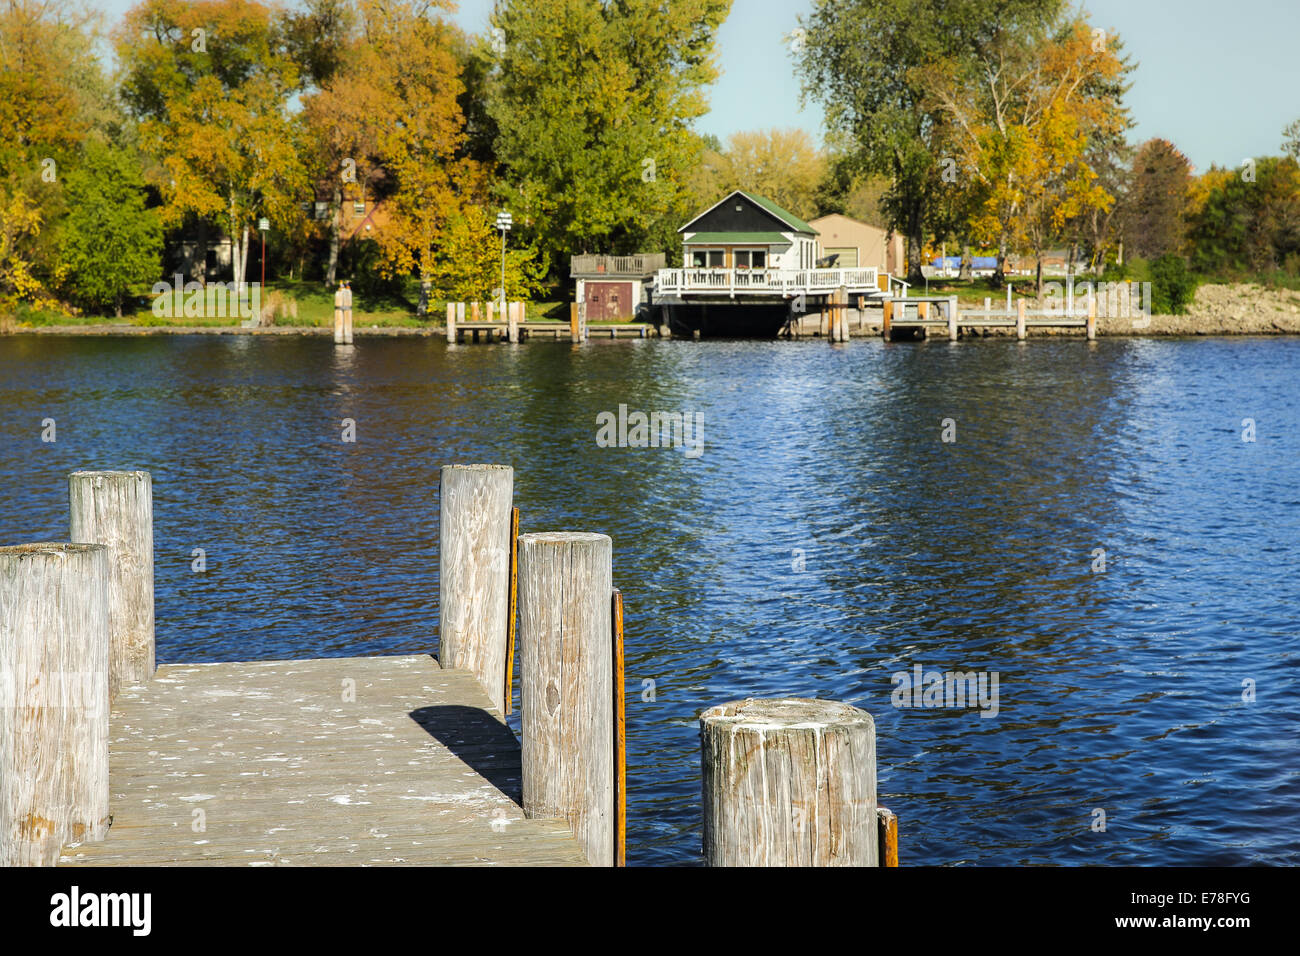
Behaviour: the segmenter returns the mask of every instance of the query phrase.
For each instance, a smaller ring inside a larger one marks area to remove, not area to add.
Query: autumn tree
[[[1185,230],[1185,216],[1191,179],[1191,163],[1183,153],[1167,140],[1157,138],[1148,141],[1140,147],[1133,162],[1131,183],[1123,209],[1124,235],[1130,254],[1148,259],[1156,259],[1168,253],[1181,252]]]
[[[814,218],[818,213],[818,190],[826,174],[826,161],[821,151],[804,130],[793,128],[733,133],[722,151],[708,150],[700,165],[701,175],[694,179],[692,192],[698,207],[712,204],[732,190],[741,189],[763,196],[803,218]]]
[[[1193,267],[1200,273],[1221,275],[1265,272],[1283,268],[1300,275],[1300,164],[1290,157],[1260,157],[1241,169],[1212,168],[1195,181],[1190,194],[1188,237]]]
[[[489,112],[497,128],[495,149],[506,183],[501,195],[525,233],[536,238],[541,248],[556,257],[580,250],[619,253],[674,246],[674,232],[691,203],[684,182],[704,145],[690,125],[707,110],[705,88],[718,76],[713,54],[716,31],[730,9],[730,0],[626,0],[608,4],[595,0],[559,0],[543,4],[528,0],[504,0],[495,8],[484,54],[493,57],[494,71],[488,93]]]
[[[1116,199],[1098,184],[1098,176],[1086,158],[1090,141],[1117,137],[1130,123],[1122,102],[1128,63],[1121,55],[1117,39],[1093,30],[1082,19],[1062,16],[1032,21],[990,33],[977,61],[959,57],[936,58],[914,72],[916,83],[928,90],[926,101],[957,154],[954,167],[980,198],[970,220],[977,240],[996,245],[1001,267],[1012,249],[1027,248],[1039,261],[1038,283],[1041,287],[1041,258],[1048,242],[1065,234],[1067,223],[1093,209],[1108,209]]]
[[[251,233],[259,217],[267,217],[275,227],[290,228],[301,213],[300,203],[309,190],[289,105],[300,81],[275,8],[242,0],[146,0],[130,10],[117,34],[117,53],[123,67],[122,98],[140,122],[141,144],[158,159],[157,184],[165,201],[161,213],[166,226],[179,226],[190,216],[223,222],[232,244],[233,280],[243,289]]]
[[[59,307],[51,289],[62,277],[50,225],[66,211],[63,182],[86,138],[106,125],[109,103],[107,85],[94,52],[97,30],[97,19],[63,0],[12,0],[0,8],[0,312],[12,310],[21,302],[49,308]]]
[[[863,172],[887,176],[891,186],[883,201],[892,226],[907,236],[908,275],[913,282],[921,281],[921,255],[926,233],[952,198],[942,174],[948,169],[941,103],[934,96],[926,77],[936,64],[948,63],[948,74],[966,79],[968,88],[988,59],[988,49],[1004,32],[1016,32],[1058,16],[1064,0],[1011,0],[993,5],[977,0],[839,0],[817,5],[811,14],[800,19],[799,43],[792,43],[805,96],[822,101],[829,130],[852,148],[850,154]]]

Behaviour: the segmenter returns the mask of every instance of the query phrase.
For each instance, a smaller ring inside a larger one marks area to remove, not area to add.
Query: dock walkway
[[[65,847],[59,865],[568,865],[587,865],[583,852],[564,820],[526,820],[520,807],[521,749],[471,672],[441,668],[431,656],[163,665],[149,683],[125,685],[113,704],[110,722],[110,804],[114,819],[105,841]]]

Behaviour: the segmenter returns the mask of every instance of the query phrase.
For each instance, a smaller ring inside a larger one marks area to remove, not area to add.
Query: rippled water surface
[[[1293,339],[1107,340],[1052,339],[915,344],[637,341],[449,347],[437,340],[368,340],[340,349],[320,339],[229,337],[72,338],[0,337],[0,534],[5,544],[67,537],[65,473],[76,468],[143,468],[154,472],[158,647],[160,662],[407,653],[437,650],[437,466],[449,462],[513,464],[524,530],[604,530],[615,540],[615,583],[626,593],[629,703],[629,863],[697,863],[700,840],[698,711],[711,704],[746,696],[799,695],[849,700],[877,718],[881,801],[901,815],[905,863],[1219,864],[1300,862],[1300,701],[1296,624],[1300,608],[1300,341]],[[922,668],[999,673],[999,711],[894,708],[892,674]],[[702,413],[705,451],[596,447],[596,415],[619,408]],[[340,442],[341,419],[356,419],[358,442]],[[192,549],[206,549],[208,573],[190,572]],[[57,442],[40,442],[42,419],[56,419]],[[944,418],[952,418],[956,441],[940,440]],[[1242,441],[1245,418],[1254,419],[1257,441]]]

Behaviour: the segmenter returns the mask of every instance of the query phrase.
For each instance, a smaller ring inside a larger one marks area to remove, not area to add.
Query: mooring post
[[[1025,300],[1022,296],[1017,302],[1017,309],[1016,332],[1018,340],[1024,340],[1027,334],[1026,319],[1026,305]]]
[[[73,471],[68,478],[70,522],[70,536],[74,542],[103,545],[108,551],[109,660],[109,697],[115,697],[123,684],[149,681],[155,672],[155,604],[151,473],[144,471]]]
[[[447,302],[446,327],[446,337],[449,344],[455,342],[457,337],[455,303]]]
[[[573,301],[570,308],[570,335],[572,344],[580,341],[579,307],[579,303]]]
[[[703,848],[707,866],[878,866],[875,730],[870,714],[842,702],[801,698],[738,700],[706,709],[700,716],[703,781]]]
[[[353,345],[353,310],[352,291],[349,283],[343,288],[343,344]]]
[[[877,832],[879,867],[898,867],[898,820],[896,814],[884,807],[877,805]]]
[[[958,341],[958,297],[954,295],[949,298],[948,305],[948,330],[950,341]]]
[[[523,808],[528,818],[565,818],[592,865],[614,866],[616,841],[615,738],[612,614],[612,543],[608,535],[552,531],[519,536],[519,628]]]
[[[103,840],[109,818],[108,687],[109,657],[109,554],[103,545],[84,543],[43,543],[0,548],[0,687],[5,698],[0,705],[0,866],[54,865],[64,844]]]
[[[439,661],[443,667],[469,669],[478,678],[499,714],[505,715],[504,694],[508,631],[513,470],[509,465],[443,465],[440,478],[439,615]]]
[[[882,336],[887,340],[890,336],[890,331],[892,322],[893,304],[893,300],[887,299],[883,302],[882,309]]]
[[[1086,334],[1088,340],[1095,340],[1096,334],[1097,304],[1095,296],[1090,292],[1088,298],[1088,309],[1086,323]]]
[[[334,345],[343,345],[343,284],[339,281],[338,288],[334,290]]]
[[[839,342],[845,342],[849,341],[848,318],[849,293],[846,286],[840,286],[836,293],[838,321],[837,328]]]
[[[519,343],[519,327],[523,312],[522,303],[514,303],[512,307],[507,304],[508,340],[511,343]]]

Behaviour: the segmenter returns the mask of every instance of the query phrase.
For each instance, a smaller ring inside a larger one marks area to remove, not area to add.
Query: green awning
[[[753,244],[758,245],[783,244],[789,244],[791,240],[779,232],[699,232],[684,240],[684,244],[690,245],[695,244],[717,245],[724,244]]]

